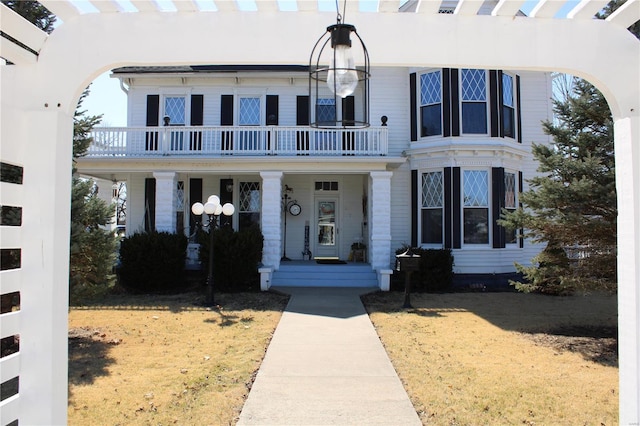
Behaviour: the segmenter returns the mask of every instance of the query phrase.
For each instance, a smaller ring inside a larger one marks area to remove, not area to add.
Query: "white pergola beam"
[[[97,9],[102,13],[108,13],[121,12],[122,10],[120,5],[113,0],[93,0],[89,2]]]
[[[278,12],[280,11],[279,6],[277,0],[256,0],[256,4],[258,9],[258,11],[271,12]]]
[[[131,0],[132,5],[140,12],[155,12],[159,11],[158,6],[151,0]]]
[[[40,3],[51,12],[58,18],[64,22],[68,21],[70,19],[80,15],[80,13],[76,7],[70,2],[65,0],[39,0],[39,4]]]
[[[399,8],[399,1],[397,0],[379,0],[378,5],[378,12],[386,13],[391,12],[397,12]]]
[[[238,11],[238,9],[237,4],[235,0],[215,0],[215,4],[218,11],[221,12],[233,12]]]
[[[600,11],[608,4],[609,0],[582,0],[579,4],[574,7],[567,15],[567,19],[592,19],[596,13]]]
[[[540,0],[532,10],[529,17],[542,18],[553,18],[555,15],[561,8],[564,4],[564,1],[554,0]]]
[[[197,6],[194,2],[193,0],[173,0],[173,3],[176,8],[178,12],[195,12],[199,11],[199,10]]]
[[[419,0],[419,3],[417,7],[417,13],[424,14],[437,14],[439,10],[442,3],[440,0]]]
[[[0,30],[37,52],[39,52],[48,36],[45,32],[41,30],[8,7],[3,4],[0,4]]]
[[[515,16],[518,12],[523,4],[524,4],[525,0],[500,0],[494,8],[491,13],[492,16]]]
[[[628,0],[626,2],[608,17],[606,19],[607,21],[625,28],[629,27],[640,20],[640,0]]]
[[[37,56],[3,37],[0,37],[0,57],[5,59],[17,65],[28,65],[36,63],[37,59]]]
[[[454,11],[454,14],[471,16],[473,15],[477,15],[479,10],[483,4],[483,0],[459,0],[459,1]]]
[[[318,9],[317,1],[311,0],[297,0],[296,2],[297,6],[297,10],[301,12],[310,12],[317,11]]]

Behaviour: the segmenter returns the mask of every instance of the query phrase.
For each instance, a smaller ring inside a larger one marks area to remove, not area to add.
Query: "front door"
[[[316,244],[315,253],[315,257],[338,257],[338,237],[337,218],[338,204],[337,199],[329,198],[323,198],[321,199],[316,199],[316,236],[315,240]]]

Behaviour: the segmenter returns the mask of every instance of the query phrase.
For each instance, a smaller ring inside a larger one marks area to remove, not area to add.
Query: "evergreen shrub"
[[[235,231],[227,226],[214,230],[214,292],[221,292],[258,291],[260,286],[258,268],[262,258],[263,242],[263,236],[258,226],[253,226],[239,231]],[[197,237],[200,244],[200,258],[205,278],[208,271],[210,236],[208,232],[201,231]]]
[[[187,236],[164,232],[151,232],[149,233],[138,233],[122,239],[120,249],[120,258],[121,264],[119,275],[121,285],[131,291],[146,293],[173,293],[185,290],[185,276],[184,272],[187,244]]]
[[[420,256],[420,271],[412,273],[411,280],[411,292],[432,292],[447,291],[451,289],[453,281],[453,271],[454,259],[450,249],[432,249],[412,248],[413,253]],[[399,291],[403,291],[405,286],[405,273],[394,270],[391,283],[392,290]],[[396,255],[404,253],[409,247],[405,246],[396,250]]]

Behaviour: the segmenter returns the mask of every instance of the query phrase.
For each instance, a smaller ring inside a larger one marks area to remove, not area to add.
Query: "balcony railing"
[[[88,150],[87,157],[114,157],[199,156],[246,156],[279,155],[290,156],[299,155],[322,156],[342,155],[365,156],[383,156],[388,154],[388,133],[386,127],[372,127],[361,129],[338,128],[334,129],[319,129],[307,127],[263,126],[220,126],[210,127],[200,126],[184,127],[172,126],[168,127],[114,127],[94,128],[91,134],[93,141]]]

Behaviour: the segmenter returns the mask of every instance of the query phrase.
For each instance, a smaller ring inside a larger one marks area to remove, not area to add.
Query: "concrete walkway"
[[[292,296],[277,327],[237,424],[245,425],[422,425],[366,313],[358,295],[375,289],[317,288],[277,288]]]

